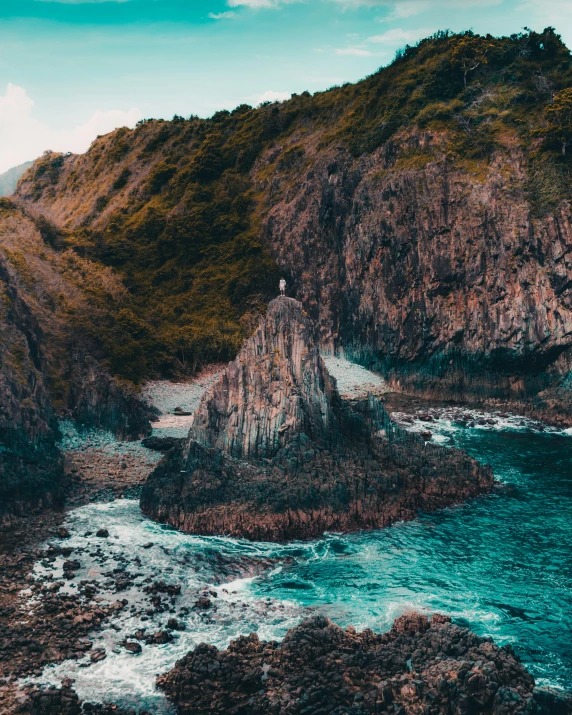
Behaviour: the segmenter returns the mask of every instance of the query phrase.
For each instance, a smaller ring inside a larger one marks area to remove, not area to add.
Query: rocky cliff
[[[220,380],[202,401],[194,416],[190,438],[207,448],[214,448],[237,458],[255,459],[275,457],[286,442],[301,434],[310,439],[328,442],[335,431],[334,412],[337,396],[334,382],[325,368],[314,341],[314,326],[303,310],[301,304],[292,298],[280,297],[270,303],[264,320],[252,338],[247,340],[236,359],[228,365]]]
[[[112,377],[90,351],[102,357],[102,353],[78,320],[87,310],[92,317],[97,311],[91,292],[94,281],[107,286],[108,290],[115,290],[108,278],[45,244],[36,226],[9,201],[2,199],[0,205],[0,522],[6,527],[14,516],[47,506],[60,504],[64,494],[62,459],[58,445],[57,417],[72,417],[81,426],[109,429],[121,439],[137,439],[150,433],[153,412],[140,401],[133,387]]]
[[[345,630],[319,615],[288,631],[282,643],[260,641],[255,633],[238,638],[222,651],[211,645],[201,644],[179,661],[173,669],[157,681],[181,715],[208,713],[248,713],[252,715],[298,713],[317,715],[324,713],[365,713],[453,715],[472,713],[482,715],[572,713],[572,701],[564,695],[534,689],[534,682],[510,647],[499,648],[489,639],[480,638],[467,629],[451,624],[450,618],[435,614],[430,621],[426,616],[413,613],[398,617],[389,633],[380,635],[367,630],[359,634],[351,627]]]
[[[371,155],[355,160],[342,148],[310,153],[311,163],[300,178],[269,211],[263,234],[279,264],[292,274],[298,295],[320,327],[321,344],[381,370],[396,388],[462,399],[499,399],[529,402],[539,412],[561,414],[565,423],[572,423],[571,394],[565,385],[572,361],[572,216],[568,202],[542,218],[532,214],[528,189],[529,156],[517,148],[509,155],[498,151],[486,166],[475,163],[473,173],[462,169],[448,158],[440,133],[416,131],[391,140]],[[422,156],[424,166],[401,159],[412,155]],[[274,179],[273,190],[280,194],[282,182]]]
[[[0,385],[0,528],[7,526],[13,517],[44,506],[60,504],[63,492],[63,463],[56,445],[58,432],[50,397],[45,382],[46,362],[42,346],[42,329],[20,296],[8,266],[0,252]]]
[[[259,540],[281,540],[316,537],[326,532],[384,527],[395,521],[414,518],[419,510],[434,510],[486,492],[493,487],[492,473],[461,452],[435,446],[393,424],[377,398],[342,403],[333,379],[328,374],[313,336],[314,328],[297,300],[281,297],[272,301],[260,326],[212,388],[202,398],[186,443],[170,451],[149,477],[141,497],[142,512],[190,533],[225,534]]]

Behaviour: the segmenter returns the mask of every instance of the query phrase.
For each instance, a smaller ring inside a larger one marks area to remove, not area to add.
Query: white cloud
[[[424,28],[407,30],[396,28],[387,31],[379,35],[373,36],[368,38],[368,41],[374,43],[382,43],[391,46],[397,46],[401,45],[412,44],[425,37],[432,35],[435,31],[431,29]]]
[[[426,0],[404,0],[406,1],[396,3],[391,12],[387,17],[381,19],[381,21],[391,21],[397,19],[402,19],[414,16],[423,12],[430,8],[430,3]]]
[[[275,102],[284,101],[290,98],[291,94],[287,92],[274,91],[272,90],[268,90],[260,95],[251,98],[251,101],[256,105],[260,104],[264,102]]]
[[[350,55],[362,57],[366,57],[373,56],[374,53],[364,48],[356,47],[347,47],[349,48],[336,49],[335,51],[337,55]]]
[[[277,6],[279,4],[279,0],[228,0],[227,4],[231,7],[235,7],[244,6],[252,8],[268,8]]]
[[[230,19],[236,17],[236,13],[232,11],[225,11],[227,12],[214,13],[212,12],[208,13],[208,17],[211,19],[215,20]]]
[[[24,88],[8,83],[5,95],[0,95],[0,173],[24,162],[38,157],[46,150],[81,153],[87,150],[94,139],[99,135],[107,133],[120,126],[133,126],[141,117],[140,111],[135,108],[125,111],[118,110],[96,111],[88,121],[69,130],[51,128],[33,116],[34,101],[27,94]]]

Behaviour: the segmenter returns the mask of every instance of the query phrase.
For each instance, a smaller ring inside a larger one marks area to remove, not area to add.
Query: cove
[[[143,518],[134,499],[90,505],[71,511],[66,523],[82,566],[77,580],[88,577],[100,582],[102,596],[112,600],[124,597],[144,614],[143,579],[151,577],[183,585],[177,608],[187,607],[188,613],[178,617],[187,625],[172,643],[147,647],[135,658],[119,645],[138,628],[159,629],[170,613],[140,616],[132,611],[119,614],[106,630],[92,635],[95,647],[106,647],[107,659],[90,665],[68,661],[45,669],[40,681],[55,683],[70,675],[81,698],[95,702],[105,699],[158,712],[171,711],[163,696],[154,689],[155,676],[170,669],[187,651],[203,641],[222,647],[239,634],[256,630],[262,639],[279,638],[309,614],[320,612],[342,625],[384,631],[404,611],[443,612],[482,635],[492,636],[499,645],[511,644],[540,685],[572,687],[572,519],[572,459],[570,435],[551,432],[536,432],[525,427],[482,429],[459,426],[443,421],[432,426],[435,440],[460,447],[492,466],[502,489],[472,502],[374,532],[345,535],[331,534],[311,542],[263,544],[231,539],[185,535]],[[230,565],[244,559],[276,560],[257,576],[232,578]],[[104,566],[91,556],[89,529],[108,527],[111,536],[100,545],[106,557]],[[134,573],[130,590],[117,593],[106,577],[117,564]],[[217,592],[212,612],[194,612],[192,604],[203,587]],[[58,579],[60,564],[55,563],[53,576]]]

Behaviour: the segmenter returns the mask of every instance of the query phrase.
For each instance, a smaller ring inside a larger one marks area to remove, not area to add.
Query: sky
[[[505,35],[520,31],[525,26],[538,30],[553,25],[572,48],[572,0],[0,0],[0,172],[38,156],[46,150],[84,152],[95,137],[119,126],[132,126],[141,118],[171,118],[174,114],[208,116],[220,109],[230,109],[244,102],[255,106],[264,100],[281,100],[305,90],[314,92],[365,77],[391,61],[398,49],[440,29]]]

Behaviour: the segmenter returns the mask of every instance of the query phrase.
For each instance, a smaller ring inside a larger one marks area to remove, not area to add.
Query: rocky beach
[[[395,594],[391,588],[383,598],[362,599],[365,609],[344,607],[348,593],[337,586],[331,592],[335,599],[320,597],[307,571],[310,564],[330,563],[338,572],[344,558],[371,548],[334,535],[301,548],[300,541],[282,545],[251,543],[224,537],[186,536],[143,518],[134,499],[162,455],[135,443],[120,443],[109,433],[99,431],[79,432],[68,423],[62,423],[65,469],[70,485],[67,510],[31,517],[2,544],[2,706],[7,713],[131,712],[171,712],[163,690],[181,712],[188,712],[187,664],[224,654],[229,641],[238,639],[233,651],[249,658],[280,656],[280,639],[300,622],[317,611],[346,627],[373,628],[373,632],[387,631],[401,610],[446,611],[465,624],[470,601],[458,612],[454,601],[398,597],[400,574],[410,570],[396,549]],[[413,672],[397,658],[395,666],[360,674],[347,692],[340,693],[338,707],[361,707],[367,713],[371,697],[354,699],[358,693],[373,693],[393,709],[427,707],[437,686],[440,708],[476,697],[485,712],[553,712],[569,712],[566,697],[541,688],[532,699],[532,678],[511,654],[456,626],[453,641],[465,643],[462,661],[458,649],[446,656],[448,674],[465,668],[467,681],[478,671],[473,685],[451,685],[443,692],[433,681],[440,667],[419,659]],[[569,439],[562,432],[503,413],[475,412],[474,408],[446,407],[379,392],[394,419],[413,433],[433,432],[417,439],[449,445],[457,434],[537,434],[539,439]],[[144,389],[161,413],[155,428],[159,440],[188,428],[188,416],[179,412],[192,412],[220,377],[219,367],[188,383],[153,383]],[[291,707],[301,707],[297,700],[306,689],[282,680],[284,671],[264,661],[274,675],[259,682],[266,695],[254,705],[260,712],[290,693]],[[368,395],[377,376],[338,358],[337,376],[348,399],[358,402]],[[478,599],[472,626],[505,642],[511,621],[491,619],[490,607]],[[202,710],[245,703],[242,687],[234,694],[225,686],[216,688],[217,702],[209,700],[211,691],[195,691]],[[465,654],[486,646],[496,672],[477,666]],[[316,709],[332,683],[310,692]],[[550,668],[542,667],[541,686],[567,682],[550,678]],[[328,622],[317,622],[325,633],[346,633]],[[357,648],[336,641],[332,654]],[[415,528],[406,538],[414,539],[402,548],[417,550]],[[407,637],[425,639],[426,616],[421,616],[420,634]],[[412,564],[410,593],[414,593],[418,567]],[[392,553],[391,541],[382,547],[378,558]],[[251,646],[250,631],[257,632],[261,645]],[[287,676],[308,681],[303,669]],[[201,642],[211,644],[209,651],[194,651]],[[399,648],[417,652],[410,640]],[[514,500],[509,491],[501,491],[501,499]],[[374,605],[375,618],[364,615]],[[493,516],[479,516],[481,525]],[[328,670],[324,678],[339,677]],[[488,509],[486,500],[476,510]]]

